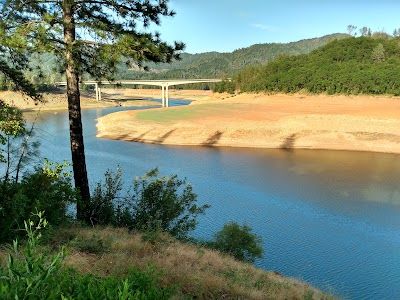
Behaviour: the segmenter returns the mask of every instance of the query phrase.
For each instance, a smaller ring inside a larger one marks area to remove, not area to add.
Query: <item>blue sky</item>
[[[157,28],[164,40],[171,42],[175,40],[186,42],[186,52],[195,53],[211,51],[228,52],[257,43],[278,42],[286,42],[315,37],[337,32],[346,32],[347,25],[353,24],[359,27],[366,26],[370,27],[374,30],[384,30],[390,33],[396,28],[400,28],[400,0],[278,0],[274,1],[266,0],[170,0],[170,7],[176,11],[177,15],[173,18],[163,19],[162,26]]]

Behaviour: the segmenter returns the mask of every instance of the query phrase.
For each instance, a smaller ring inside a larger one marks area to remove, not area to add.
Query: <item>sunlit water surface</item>
[[[203,238],[209,238],[228,221],[232,220],[250,225],[263,239],[265,251],[264,258],[257,261],[257,266],[304,280],[322,289],[344,298],[359,299],[395,299],[400,297],[400,156],[387,154],[352,152],[301,150],[289,151],[280,150],[161,146],[110,140],[96,138],[96,118],[112,112],[124,110],[128,108],[84,109],[83,117],[87,163],[91,183],[100,180],[107,169],[115,169],[119,166],[123,169],[126,182],[152,168],[158,166],[162,174],[177,174],[188,179],[192,183],[201,203],[212,204],[205,216],[200,217],[200,222],[193,236]],[[37,134],[41,142],[41,155],[54,161],[70,160],[68,121],[66,112],[43,113],[37,122]],[[176,106],[187,102],[174,100]]]

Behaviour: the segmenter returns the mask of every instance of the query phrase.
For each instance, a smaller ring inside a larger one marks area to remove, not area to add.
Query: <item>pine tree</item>
[[[372,60],[375,62],[379,63],[384,61],[385,59],[385,51],[384,47],[380,42],[373,50],[371,56]]]
[[[168,0],[51,0],[1,0],[0,5],[0,45],[12,51],[28,55],[32,53],[51,52],[57,55],[66,75],[70,133],[70,140],[75,186],[79,189],[82,201],[77,205],[77,217],[82,220],[87,219],[85,208],[90,200],[90,194],[86,166],[80,103],[79,79],[82,74],[87,73],[97,80],[104,78],[111,79],[118,62],[124,60],[129,64],[135,63],[139,65],[147,61],[158,62],[167,62],[179,58],[179,54],[185,45],[175,42],[172,46],[162,41],[158,33],[148,33],[137,28],[146,28],[152,24],[159,25],[161,16],[173,16],[174,12],[168,8]]]

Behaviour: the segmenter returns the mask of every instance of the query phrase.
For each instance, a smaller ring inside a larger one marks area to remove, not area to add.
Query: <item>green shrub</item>
[[[57,226],[63,223],[68,219],[66,215],[68,205],[76,201],[77,194],[70,181],[70,175],[64,171],[66,165],[62,164],[53,164],[46,161],[43,166],[37,169],[34,173],[26,175],[21,182],[15,182],[7,181],[0,183],[0,193],[2,196],[0,199],[0,243],[10,241],[20,235],[24,220],[28,219],[32,211],[46,211],[47,218],[52,225]]]
[[[193,191],[192,186],[184,180],[178,179],[177,175],[166,177],[158,177],[159,173],[157,169],[153,169],[144,176],[137,178],[134,183],[134,192],[128,204],[129,205],[120,211],[130,211],[134,228],[140,231],[155,231],[159,230],[167,232],[176,237],[181,238],[187,237],[188,232],[196,228],[197,222],[196,218],[199,214],[203,214],[208,205],[199,206],[196,204],[197,200],[197,196]]]
[[[252,233],[252,229],[248,226],[244,225],[242,226],[236,223],[232,222],[231,223],[225,224],[223,228],[216,234],[214,240],[209,244],[214,248],[220,251],[231,255],[237,259],[243,261],[250,262],[254,262],[256,258],[262,257],[263,251],[261,238],[256,235]]]
[[[26,246],[22,248],[16,240],[13,245],[13,252],[9,255],[7,267],[0,266],[0,293],[1,299],[9,300],[20,299],[121,299],[169,299],[173,296],[175,289],[171,287],[164,288],[160,287],[157,273],[152,269],[145,271],[131,270],[126,278],[108,277],[98,277],[90,274],[82,275],[71,269],[65,269],[62,265],[64,255],[63,250],[53,255],[45,254],[42,248],[38,246],[41,236],[40,231],[48,225],[41,213],[36,214],[37,222],[29,221],[24,225],[28,238]]]
[[[118,200],[123,198],[119,196],[122,189],[122,172],[118,169],[116,173],[114,173],[108,170],[104,175],[105,179],[103,184],[102,182],[97,183],[92,194],[91,199],[89,204],[86,208],[86,212],[88,215],[87,219],[91,220],[92,225],[121,225],[116,218],[116,205],[118,204]]]
[[[213,91],[218,93],[222,93],[226,92],[227,93],[234,94],[236,89],[236,86],[234,81],[228,80],[224,80],[224,81],[217,83],[216,83],[214,88]]]
[[[88,238],[79,238],[74,241],[73,244],[77,249],[83,252],[96,254],[100,254],[105,253],[110,251],[111,247],[111,240],[104,239],[101,237],[94,234]]]
[[[197,216],[205,211],[208,205],[199,206],[196,204],[197,200],[197,196],[193,191],[192,187],[185,179],[181,180],[175,175],[168,177],[159,177],[159,171],[156,169],[150,171],[144,176],[138,178],[134,181],[132,194],[127,196],[121,196],[120,193],[122,189],[121,172],[114,174],[108,170],[105,175],[105,182],[97,185],[92,197],[88,212],[93,224],[110,225],[143,231],[162,231],[167,232],[178,238],[185,238],[189,232],[195,228],[197,224]]]

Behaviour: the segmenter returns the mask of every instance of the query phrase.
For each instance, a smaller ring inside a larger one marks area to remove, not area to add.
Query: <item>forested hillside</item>
[[[148,65],[150,72],[147,73],[127,71],[126,68],[121,68],[119,75],[125,78],[129,77],[140,78],[144,76],[152,78],[183,78],[222,77],[231,76],[243,68],[247,66],[266,63],[281,55],[296,55],[308,53],[334,40],[347,37],[349,35],[337,33],[317,38],[309,39],[288,43],[276,43],[256,44],[249,47],[236,50],[230,53],[224,53],[212,52],[197,54],[190,54],[184,53],[181,60],[170,64],[152,64]]]
[[[115,75],[115,79],[148,79],[175,78],[230,77],[244,67],[268,62],[281,55],[295,55],[307,53],[330,42],[330,41],[343,38],[349,35],[345,34],[334,34],[316,38],[283,44],[279,43],[263,44],[258,44],[245,48],[239,49],[231,53],[223,53],[213,52],[197,54],[182,53],[180,61],[175,61],[170,64],[165,63],[161,64],[147,64],[148,71],[141,70],[125,64],[121,62]],[[64,75],[60,72],[56,57],[50,54],[45,53],[40,55],[33,55],[31,59],[31,71],[27,72],[26,76],[32,82],[36,84],[51,84],[57,81],[64,80]],[[0,77],[0,89],[7,89],[10,84]],[[42,69],[39,71],[38,65]]]
[[[260,92],[260,91],[289,93],[303,91],[314,93],[324,93],[333,94],[337,93],[352,94],[389,94],[400,95],[400,82],[398,78],[400,71],[400,39],[396,38],[353,37],[334,41],[306,55],[280,57],[274,61],[262,66],[255,66],[244,68],[234,79],[235,88],[243,92]],[[227,89],[228,83],[216,89]]]

